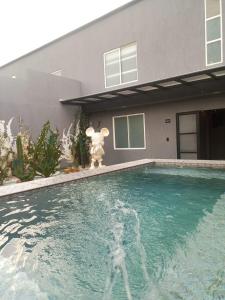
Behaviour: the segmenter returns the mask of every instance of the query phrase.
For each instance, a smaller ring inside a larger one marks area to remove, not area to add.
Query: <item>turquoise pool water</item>
[[[157,300],[192,299],[196,300],[225,299],[225,172],[205,169],[171,168],[146,167],[106,175],[64,185],[0,199],[0,299],[6,300],[49,299],[71,299],[86,300],[111,299],[120,300],[124,299],[135,300],[141,299]]]

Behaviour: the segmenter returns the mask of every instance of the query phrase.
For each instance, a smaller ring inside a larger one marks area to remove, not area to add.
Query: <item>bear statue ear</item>
[[[88,137],[92,137],[95,132],[94,128],[92,127],[90,127],[86,129],[86,134]]]
[[[102,128],[100,132],[104,137],[107,137],[109,134],[109,130],[106,128]]]

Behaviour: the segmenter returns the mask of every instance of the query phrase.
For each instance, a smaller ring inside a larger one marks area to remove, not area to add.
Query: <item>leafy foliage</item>
[[[74,155],[75,159],[78,163],[80,165],[84,168],[85,168],[85,166],[89,164],[90,160],[90,156],[89,149],[90,139],[87,137],[85,132],[86,130],[89,126],[89,121],[87,115],[86,115],[83,113],[80,114],[79,125],[79,131],[78,135],[73,135],[77,137],[76,138],[73,142],[72,150]]]
[[[8,178],[10,172],[9,157],[12,154],[8,152],[6,156],[0,157],[0,185],[3,185],[4,181],[4,180]]]
[[[32,167],[35,171],[38,174],[45,177],[48,177],[54,174],[57,170],[59,164],[59,160],[61,155],[61,151],[60,149],[61,145],[59,139],[59,135],[58,131],[53,131],[50,126],[50,121],[44,124],[39,137],[38,138],[37,142],[30,146],[29,152],[32,157],[31,164]]]
[[[1,120],[0,121],[0,185],[4,184],[4,180],[8,178],[11,174],[11,163],[13,159],[13,137],[11,133],[11,127],[10,127],[13,120],[13,117],[12,120],[11,118],[6,126],[5,121]]]
[[[18,135],[16,140],[17,154],[17,158],[13,160],[12,165],[12,174],[18,178],[22,181],[26,181],[33,180],[35,175],[35,173],[34,169],[30,166],[30,162],[28,157],[25,155],[24,154],[23,148],[22,139],[21,135]]]

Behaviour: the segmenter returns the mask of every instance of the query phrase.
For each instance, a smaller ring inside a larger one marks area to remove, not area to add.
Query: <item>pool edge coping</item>
[[[105,174],[118,171],[136,167],[148,164],[154,164],[153,160],[149,159],[141,159],[143,160],[134,161],[118,164],[107,166],[101,168],[97,168],[92,170],[83,170],[79,172],[67,174],[62,174],[46,178],[42,178],[33,180],[28,182],[24,182],[7,185],[0,187],[0,198],[5,196],[9,196],[15,194],[26,192],[38,189],[56,185],[63,184],[68,182],[75,181],[91,177]]]
[[[27,182],[17,183],[10,185],[0,186],[0,198],[5,196],[9,196],[15,194],[26,192],[38,189],[61,184],[73,181],[75,181],[91,177],[105,174],[109,173],[128,169],[140,166],[148,165],[165,166],[185,167],[206,168],[221,169],[225,169],[225,161],[194,160],[188,160],[166,159],[143,159],[134,161],[118,164],[102,167],[104,168],[89,170],[84,170],[76,173],[66,174],[62,174],[54,176],[47,178],[42,178]]]

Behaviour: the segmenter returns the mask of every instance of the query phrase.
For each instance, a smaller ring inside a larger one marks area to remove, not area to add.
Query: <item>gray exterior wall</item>
[[[189,100],[157,104],[135,108],[110,112],[95,113],[90,116],[91,123],[95,128],[99,125],[102,127],[107,127],[110,132],[110,136],[105,139],[105,150],[106,154],[104,160],[104,164],[112,164],[146,158],[166,158],[177,159],[176,121],[176,113],[225,108],[225,96],[221,96],[219,97],[214,97]],[[146,148],[146,150],[114,150],[113,139],[112,117],[117,116],[131,114],[135,114],[137,113],[145,113]],[[171,119],[171,123],[165,123],[165,119]],[[169,137],[169,142],[165,141]]]
[[[79,108],[72,106],[63,106],[59,101],[60,98],[71,97],[79,92],[80,84],[74,80],[55,76],[39,72],[29,71],[24,79],[15,79],[4,77],[0,77],[0,120],[8,120],[12,117],[15,117],[15,121],[13,122],[14,130],[18,123],[19,117],[21,117],[31,132],[34,137],[36,137],[40,131],[42,125],[48,120],[50,120],[51,124],[62,132],[63,128],[68,127],[70,123],[74,120],[75,113]]]
[[[205,69],[205,27],[204,0],[141,0],[127,6],[126,7],[72,33],[0,69],[0,75],[4,75],[11,76],[15,74],[17,77],[24,76],[28,68],[48,73],[61,69],[64,76],[78,80],[82,82],[82,95],[86,95],[105,91],[104,82],[104,73],[103,54],[110,50],[135,41],[137,42],[138,50],[138,84],[171,77],[177,75],[189,73]],[[223,20],[225,20],[225,1],[222,0],[223,6]],[[223,22],[223,37],[225,32],[225,22]]]

